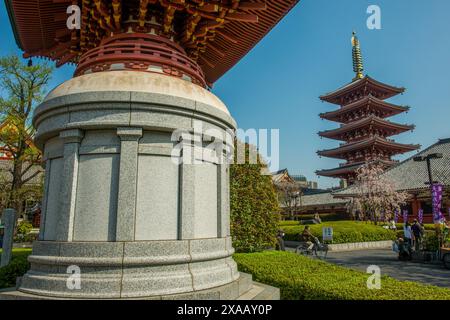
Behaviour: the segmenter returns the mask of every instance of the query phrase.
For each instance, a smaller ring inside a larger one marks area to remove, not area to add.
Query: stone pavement
[[[450,270],[445,269],[442,264],[436,264],[413,262],[402,262],[397,259],[397,254],[389,249],[374,249],[372,250],[365,250],[346,252],[329,252],[326,261],[331,263],[366,272],[368,265],[376,265],[380,267],[383,275],[387,275],[399,280],[412,281],[438,286],[450,288]]]

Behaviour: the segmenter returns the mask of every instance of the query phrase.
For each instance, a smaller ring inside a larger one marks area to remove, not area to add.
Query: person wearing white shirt
[[[412,230],[410,225],[409,222],[406,222],[404,226],[404,235],[405,241],[411,248],[412,244]]]

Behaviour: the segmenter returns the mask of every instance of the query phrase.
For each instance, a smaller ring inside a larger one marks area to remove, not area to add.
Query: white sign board
[[[322,229],[323,236],[323,241],[333,241],[333,228],[331,227],[325,227],[323,228]]]

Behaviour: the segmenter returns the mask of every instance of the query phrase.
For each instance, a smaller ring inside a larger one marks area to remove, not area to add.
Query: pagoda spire
[[[355,81],[361,79],[364,77],[363,72],[364,71],[363,60],[360,45],[360,43],[355,31],[353,31],[352,38],[351,40],[352,44],[353,69],[356,74],[355,78],[352,80]]]

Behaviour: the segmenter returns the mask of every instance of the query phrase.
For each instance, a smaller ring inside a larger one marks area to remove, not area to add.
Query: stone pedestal
[[[174,158],[182,158],[184,150],[174,148],[180,141],[173,138],[173,130],[192,131],[196,122],[201,121],[204,130],[212,129],[219,135],[237,126],[222,102],[210,92],[185,80],[153,73],[128,71],[113,71],[89,74],[77,77],[61,85],[50,93],[43,104],[36,109],[33,121],[37,129],[36,144],[43,150],[46,170],[45,190],[39,240],[35,244],[30,259],[31,269],[22,279],[19,290],[27,294],[61,298],[147,298],[178,294],[189,294],[231,284],[240,278],[234,261],[229,228],[229,173],[227,164],[212,160],[197,164],[177,163]],[[71,273],[74,266],[80,270],[80,289],[69,289],[68,283],[75,275]],[[220,141],[217,136],[199,139],[203,147],[211,140]],[[240,292],[228,292],[230,298],[237,298]]]
[[[16,213],[14,209],[5,209],[2,216],[3,223],[5,228],[4,231],[1,256],[0,267],[7,266],[10,262],[12,257],[12,253],[14,236],[14,232],[16,221]]]
[[[159,300],[259,300],[280,300],[280,289],[252,281],[251,275],[243,273],[241,273],[239,279],[225,285],[203,290],[199,290],[181,294],[157,295],[148,297],[134,298],[122,298],[120,299]],[[11,288],[12,289],[4,289],[0,290],[0,301],[5,300],[66,300],[70,298],[44,296],[24,293]]]

